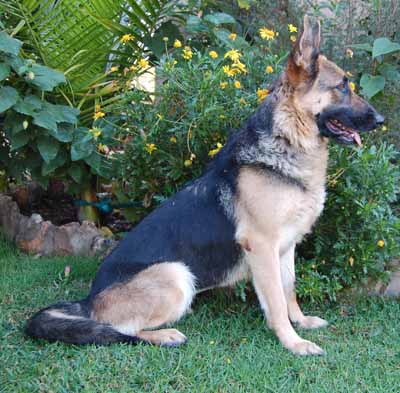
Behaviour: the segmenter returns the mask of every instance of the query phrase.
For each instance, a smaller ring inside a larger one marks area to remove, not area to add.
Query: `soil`
[[[65,192],[62,184],[53,182],[47,190],[30,186],[18,187],[12,194],[13,198],[17,203],[22,214],[29,216],[33,214],[40,214],[45,221],[49,221],[58,226],[79,221],[79,207],[74,204],[75,198]],[[115,234],[129,231],[133,224],[126,220],[120,211],[114,210],[112,213],[100,216],[100,226],[106,226]]]

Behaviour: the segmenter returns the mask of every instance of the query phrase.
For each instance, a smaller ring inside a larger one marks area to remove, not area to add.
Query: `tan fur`
[[[178,320],[188,309],[194,294],[194,281],[193,277],[184,265],[180,263],[165,262],[150,267],[136,275],[128,282],[115,285],[96,296],[91,317],[100,322],[110,323],[117,330],[124,334],[135,335],[144,329],[151,329]]]

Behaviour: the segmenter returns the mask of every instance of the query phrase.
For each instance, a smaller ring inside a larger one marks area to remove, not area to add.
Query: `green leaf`
[[[379,72],[389,81],[399,81],[400,79],[400,73],[397,67],[393,66],[392,64],[384,63],[379,68]]]
[[[31,71],[34,75],[33,79],[26,78],[27,82],[33,84],[37,86],[44,91],[51,91],[57,86],[62,83],[66,83],[65,75],[61,72],[52,69],[43,65],[33,64],[31,68]]]
[[[68,170],[68,173],[76,183],[80,183],[82,178],[83,174],[82,166],[77,163],[72,163]]]
[[[239,8],[247,10],[251,9],[250,8],[250,4],[249,0],[237,0]]]
[[[52,160],[56,157],[59,150],[60,146],[59,142],[53,138],[46,136],[40,136],[37,140],[37,146],[40,153],[45,162],[49,163]]]
[[[87,128],[81,127],[75,130],[73,142],[71,148],[71,161],[77,161],[83,159],[91,155],[94,149],[93,137]]]
[[[188,16],[185,30],[192,34],[197,33],[204,32],[208,32],[209,30],[208,26],[206,26],[198,16]]]
[[[373,58],[375,58],[381,55],[382,55],[394,52],[400,50],[400,44],[392,41],[385,37],[383,37],[375,40],[373,46],[372,54]]]
[[[59,168],[64,165],[67,160],[67,154],[65,150],[64,149],[60,149],[57,155],[54,159],[49,162],[43,162],[42,167],[41,173],[43,176],[47,176],[58,168]]]
[[[85,162],[90,166],[93,172],[94,173],[101,176],[106,176],[103,172],[102,163],[102,156],[94,150],[91,155],[85,158]]]
[[[65,143],[71,142],[73,139],[75,129],[73,125],[66,123],[59,123],[54,131],[54,129],[49,130],[49,133],[55,138],[59,141]]]
[[[17,103],[19,96],[17,90],[9,86],[4,86],[0,88],[0,113],[4,112],[11,107]]]
[[[57,123],[55,118],[51,112],[45,107],[39,112],[34,114],[34,118],[33,123],[39,126],[48,130],[57,131]]]
[[[360,81],[360,86],[361,86],[363,90],[363,94],[369,99],[384,89],[385,85],[385,79],[382,75],[374,76],[367,74],[363,74]]]
[[[355,49],[363,50],[372,53],[373,49],[373,48],[370,44],[366,43],[362,43],[364,44],[353,44],[348,46]]]
[[[34,123],[39,126],[55,132],[57,132],[57,123],[67,123],[76,124],[78,120],[79,111],[78,109],[60,105],[54,105],[43,101],[43,106],[41,111],[35,114],[34,119]]]
[[[0,51],[9,54],[16,56],[19,54],[20,49],[22,45],[22,42],[14,38],[10,37],[7,33],[3,32],[0,32]]]
[[[20,132],[12,136],[11,143],[11,151],[17,150],[18,149],[26,145],[28,142],[30,138],[30,137],[29,133],[25,132]]]
[[[217,26],[223,24],[235,24],[236,20],[230,15],[225,13],[211,13],[213,14],[209,14],[204,17],[204,20],[212,24]]]
[[[43,102],[38,98],[36,96],[30,95],[31,96],[27,96],[22,100],[20,100],[14,105],[13,109],[18,112],[27,115],[32,116],[32,117],[42,108]]]
[[[11,69],[9,65],[5,63],[0,63],[0,81],[4,80],[6,78],[10,75]]]

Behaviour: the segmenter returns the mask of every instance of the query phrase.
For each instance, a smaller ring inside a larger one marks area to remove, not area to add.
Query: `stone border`
[[[81,224],[77,222],[73,222],[62,226],[57,226],[48,221],[44,221],[42,217],[38,214],[34,214],[30,217],[21,214],[17,203],[13,201],[11,197],[0,194],[0,231],[7,239],[16,243],[17,247],[25,252],[38,256],[61,256],[65,255],[86,256],[104,255],[112,249],[117,242],[113,239],[105,238],[93,223],[85,221]]]

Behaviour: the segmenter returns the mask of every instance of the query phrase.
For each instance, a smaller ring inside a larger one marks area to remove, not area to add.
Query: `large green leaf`
[[[0,63],[0,81],[2,81],[10,75],[11,69],[9,65],[5,63]]]
[[[35,96],[31,95],[27,96],[22,100],[20,100],[14,105],[13,109],[18,112],[26,115],[33,116],[42,108],[43,104],[43,103],[40,99]]]
[[[33,78],[27,78],[27,82],[33,84],[39,88],[44,91],[51,91],[57,86],[61,84],[67,82],[63,73],[52,69],[48,67],[36,64],[32,64],[31,70]]]
[[[398,68],[391,64],[385,63],[383,63],[379,68],[379,72],[389,81],[399,81],[400,79],[400,73]]]
[[[42,156],[43,160],[48,163],[56,157],[60,147],[60,145],[58,141],[51,137],[42,135],[38,138],[37,142],[37,146],[41,156]]]
[[[60,149],[57,154],[55,158],[49,162],[43,162],[42,166],[42,170],[41,172],[42,176],[47,176],[53,172],[58,168],[59,168],[64,165],[67,160],[68,157],[66,152],[64,149]]]
[[[213,14],[209,14],[204,17],[204,20],[214,25],[229,24],[235,24],[236,20],[230,15],[225,13],[211,13]]]
[[[38,112],[34,114],[34,124],[52,131],[57,132],[57,123],[62,123],[60,122],[75,124],[77,123],[77,117],[79,114],[79,110],[75,108],[70,107],[61,105],[54,105],[43,101],[42,109]]]
[[[362,91],[365,96],[369,99],[384,89],[385,85],[385,79],[382,75],[374,76],[367,74],[363,74],[360,81],[360,86],[362,87]]]
[[[75,129],[74,126],[68,123],[60,123],[59,125],[58,123],[56,129],[52,129],[48,132],[55,138],[59,141],[62,142],[67,143],[72,141],[73,139]]]
[[[19,96],[17,90],[12,87],[8,86],[4,86],[0,88],[0,113],[4,112],[11,107],[16,104],[19,98]]]
[[[74,161],[82,160],[91,155],[94,150],[94,144],[92,135],[87,128],[81,127],[75,130],[74,138],[71,147],[71,160]]]
[[[24,131],[25,132],[20,132],[13,136],[11,140],[11,151],[17,150],[18,149],[26,145],[28,142],[30,138],[30,136],[28,132]]]
[[[82,165],[81,165],[77,163],[72,163],[68,170],[68,173],[76,183],[80,183],[82,179],[83,173]]]
[[[0,32],[0,52],[2,52],[16,56],[19,54],[20,49],[22,45],[22,42],[14,38],[10,37],[7,33],[3,32]]]
[[[388,54],[400,50],[400,44],[392,41],[385,37],[383,37],[375,40],[373,46],[372,54],[373,58],[375,58],[381,55]]]

